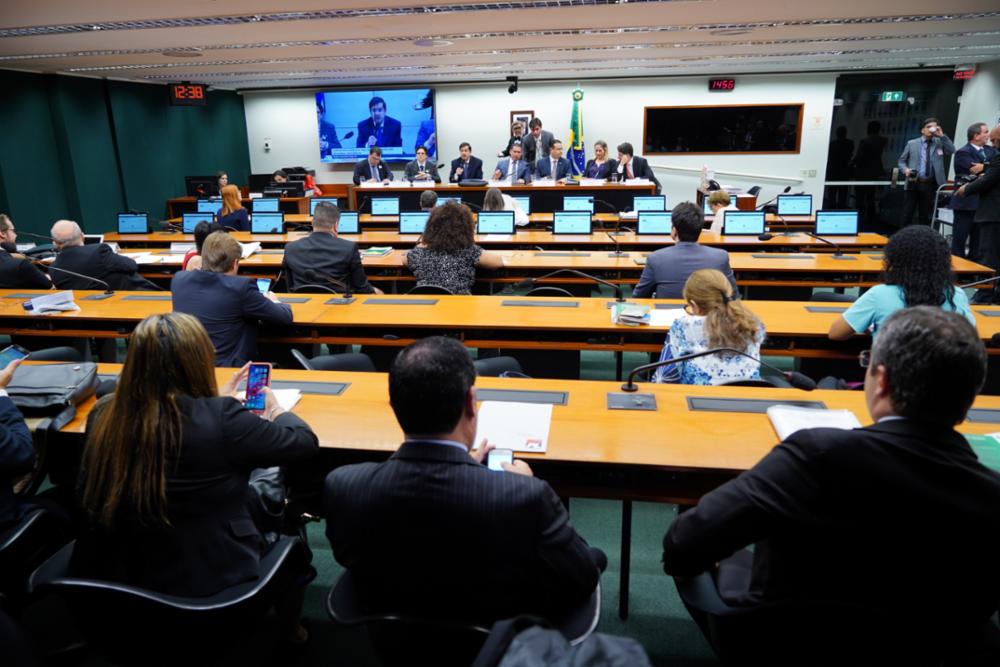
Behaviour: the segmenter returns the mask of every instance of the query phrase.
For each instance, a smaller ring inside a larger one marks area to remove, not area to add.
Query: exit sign
[[[880,101],[883,102],[901,102],[905,100],[905,95],[904,91],[882,91]]]

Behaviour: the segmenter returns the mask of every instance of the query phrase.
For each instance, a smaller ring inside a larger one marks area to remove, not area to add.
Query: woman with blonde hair
[[[226,185],[221,190],[223,205],[219,215],[218,222],[225,228],[241,231],[250,231],[251,228],[250,223],[249,214],[246,208],[242,205],[239,187],[235,185]]]
[[[522,210],[516,199],[503,193],[497,188],[489,188],[486,193],[482,209],[484,211],[514,211],[515,226],[525,226],[529,224],[530,220],[529,216]]]
[[[677,318],[672,324],[660,356],[661,361],[718,347],[732,348],[757,358],[765,335],[764,327],[757,317],[735,297],[731,284],[721,272],[713,269],[702,269],[691,274],[684,287],[685,314]],[[653,380],[657,382],[672,382],[684,384],[715,385],[741,380],[760,379],[759,363],[741,355],[730,353],[718,353],[658,368]]]

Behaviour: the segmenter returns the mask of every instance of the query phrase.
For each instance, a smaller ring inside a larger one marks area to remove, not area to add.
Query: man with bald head
[[[155,290],[157,287],[138,274],[138,266],[132,259],[115,254],[111,247],[104,243],[85,245],[83,232],[76,222],[69,220],[59,220],[52,226],[51,235],[58,255],[50,267],[50,274],[53,282],[58,289],[75,289],[84,290],[105,289],[104,282],[114,290]],[[87,276],[96,280],[72,275],[63,271],[69,271]]]

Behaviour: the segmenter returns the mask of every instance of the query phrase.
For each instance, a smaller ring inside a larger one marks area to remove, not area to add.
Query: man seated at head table
[[[209,235],[203,244],[201,270],[179,272],[171,280],[173,311],[194,315],[207,331],[216,351],[215,365],[222,367],[240,367],[257,356],[257,330],[260,323],[289,326],[293,319],[290,306],[280,302],[273,292],[260,293],[254,278],[237,275],[242,246],[226,232],[216,232]]]
[[[697,506],[677,517],[664,537],[664,570],[680,578],[710,572],[724,602],[745,607],[786,600],[856,604],[883,612],[912,628],[913,645],[898,647],[901,652],[927,641],[922,662],[902,661],[893,664],[1000,664],[997,652],[986,662],[958,659],[982,651],[983,642],[999,633],[990,620],[1000,602],[1000,475],[980,463],[967,441],[954,427],[963,422],[986,376],[986,351],[974,327],[961,316],[926,305],[898,311],[885,322],[872,350],[861,353],[860,362],[866,369],[864,392],[873,425],[849,430],[822,428],[798,430],[779,444],[753,468],[702,497]],[[743,549],[755,543],[753,554]]]
[[[550,179],[563,184],[572,174],[572,169],[570,163],[563,155],[563,146],[561,140],[557,139],[553,139],[550,144],[550,148],[548,154],[538,159],[535,168],[535,177],[539,180]]]
[[[393,179],[393,175],[385,163],[381,160],[382,152],[378,146],[372,146],[369,150],[369,157],[361,160],[355,164],[353,175],[353,181],[355,185],[359,185],[364,182],[382,182],[387,183]]]
[[[503,471],[488,470],[482,463],[490,446],[484,438],[476,452],[471,453],[477,428],[476,374],[467,349],[456,340],[434,335],[410,345],[397,356],[389,375],[389,400],[406,441],[387,462],[342,466],[327,475],[323,499],[326,533],[338,562],[353,573],[366,606],[434,617],[446,616],[487,623],[525,612],[552,618],[579,605],[591,595],[607,562],[604,552],[589,546],[571,525],[566,509],[548,483],[535,478],[525,461],[502,464]]]
[[[341,210],[331,203],[323,202],[316,206],[313,218],[313,230],[308,236],[286,244],[281,268],[286,277],[289,291],[307,285],[324,285],[337,292],[343,291],[345,286],[358,293],[382,293],[370,285],[363,268],[357,243],[337,236]],[[342,284],[332,283],[330,278]]]
[[[115,253],[110,246],[104,243],[85,245],[83,232],[76,222],[68,220],[58,220],[50,230],[58,255],[48,270],[57,289],[72,289],[89,290],[109,288],[113,290],[157,290],[158,288],[140,275],[135,261]]]
[[[483,161],[472,155],[472,151],[471,144],[463,141],[460,145],[460,156],[452,161],[449,177],[450,182],[459,182],[465,180],[479,180],[483,178]]]
[[[522,145],[515,143],[510,146],[510,156],[499,160],[496,166],[492,177],[494,181],[504,181],[514,184],[525,184],[531,182],[531,170],[528,162],[522,158]]]
[[[52,282],[48,275],[38,269],[33,262],[24,255],[18,252],[16,246],[17,235],[13,221],[6,214],[0,213],[0,288],[52,289]]]
[[[428,159],[428,153],[426,148],[422,146],[417,146],[415,159],[407,164],[404,169],[404,178],[412,182],[413,180],[426,181],[432,181],[436,183],[440,183],[441,179],[437,169],[437,165]]]
[[[681,298],[684,285],[691,274],[700,269],[715,269],[722,273],[730,282],[735,293],[737,288],[734,274],[730,266],[726,250],[699,245],[698,240],[704,224],[703,212],[692,202],[682,202],[673,208],[671,237],[675,240],[674,245],[663,248],[649,255],[639,281],[633,291],[634,298],[647,298],[653,296],[657,298]]]

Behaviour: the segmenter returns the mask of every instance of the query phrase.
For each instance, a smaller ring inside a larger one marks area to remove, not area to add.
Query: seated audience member
[[[535,178],[540,180],[547,179],[555,180],[556,182],[563,183],[572,175],[572,169],[568,160],[562,156],[563,148],[562,141],[555,139],[551,141],[548,155],[539,158],[535,166]]]
[[[510,153],[510,148],[516,143],[523,146],[525,125],[520,121],[514,121],[511,126],[511,132],[508,143],[505,149],[497,153],[497,157],[508,157]]]
[[[361,293],[382,293],[370,285],[363,268],[359,251],[355,242],[337,236],[340,211],[334,204],[323,202],[316,206],[313,221],[313,230],[307,237],[286,244],[282,266],[290,290],[309,284],[325,284],[335,291],[340,292],[344,289],[327,279],[331,278],[348,286],[351,291]],[[311,279],[305,276],[311,272],[318,274]]]
[[[528,162],[522,159],[522,149],[520,144],[514,143],[510,149],[510,156],[499,160],[493,174],[493,180],[498,181],[506,181],[512,184],[523,184],[531,182],[531,170]]]
[[[481,463],[489,446],[484,438],[476,455],[471,454],[477,421],[475,371],[466,348],[453,339],[433,335],[408,346],[396,357],[389,374],[389,401],[406,439],[389,461],[343,466],[328,474],[323,499],[327,535],[337,561],[355,575],[364,604],[372,608],[485,622],[525,613],[552,617],[577,606],[591,595],[607,562],[603,553],[591,547],[573,529],[567,511],[548,484],[533,477],[527,463],[518,460],[495,473]],[[420,544],[400,559],[401,546]]]
[[[16,244],[17,236],[13,221],[5,214],[0,213],[0,288],[51,289],[53,284],[48,275],[41,271],[27,257],[17,252]]]
[[[762,323],[734,294],[732,286],[723,274],[713,269],[701,269],[691,274],[684,287],[685,314],[672,322],[659,361],[720,347],[732,348],[758,358],[765,335]],[[746,357],[729,353],[719,353],[671,365],[657,368],[653,378],[655,382],[675,382],[683,384],[714,385],[736,381],[760,379],[759,363]]]
[[[430,211],[434,209],[437,204],[438,196],[436,192],[432,190],[426,190],[421,193],[419,200],[419,203],[421,211]]]
[[[621,181],[636,179],[647,179],[656,185],[656,194],[661,194],[661,185],[645,158],[634,156],[633,146],[626,141],[617,146],[618,156],[612,178]]]
[[[171,281],[173,311],[194,315],[208,332],[216,351],[215,366],[239,367],[257,356],[257,330],[259,322],[282,326],[290,325],[293,319],[290,306],[280,302],[272,292],[261,294],[254,279],[237,275],[241,251],[240,244],[227,233],[217,232],[209,235],[203,245],[201,270],[178,272]]]
[[[217,181],[217,186],[215,194],[221,195],[222,189],[229,184],[228,173],[224,171],[218,171],[216,175]]]
[[[115,254],[109,245],[104,243],[85,245],[83,232],[76,222],[68,220],[59,220],[53,226],[50,233],[58,254],[49,271],[53,282],[58,289],[103,290],[106,286],[96,281],[103,281],[113,290],[154,290],[159,289],[140,275],[135,261],[130,258]],[[79,277],[58,270],[63,269],[89,277]]]
[[[515,226],[526,226],[530,221],[528,214],[524,213],[516,199],[503,193],[497,188],[488,189],[484,198],[483,211],[514,211]]]
[[[914,642],[892,647],[901,653],[899,664],[1000,664],[996,655],[986,662],[962,661],[963,643],[982,643],[986,631],[998,632],[988,620],[1000,603],[1000,475],[980,463],[964,437],[953,429],[964,420],[986,375],[986,351],[975,328],[960,316],[935,307],[921,306],[898,311],[886,320],[870,354],[863,353],[861,365],[866,365],[865,397],[872,425],[851,430],[828,428],[802,429],[789,436],[751,469],[702,497],[697,506],[675,518],[663,541],[664,571],[680,578],[710,571],[725,602],[744,607],[784,600],[850,603],[886,612],[912,630]],[[917,640],[928,643],[920,662],[902,660],[902,652],[914,649]],[[754,553],[743,550],[754,543]]]
[[[723,230],[725,213],[726,210],[738,210],[729,194],[723,190],[715,190],[708,195],[708,200],[710,208],[713,214],[713,220],[709,231],[716,234],[722,234]]]
[[[222,198],[223,204],[217,221],[225,228],[237,231],[251,231],[250,219],[248,210],[242,204],[239,188],[235,185],[226,185],[222,190]]]
[[[646,298],[655,294],[656,298],[680,298],[687,279],[696,270],[710,268],[718,270],[728,279],[735,291],[736,287],[735,277],[730,267],[728,254],[725,250],[699,245],[698,241],[703,227],[703,212],[692,202],[683,202],[674,207],[672,214],[672,226],[671,235],[676,244],[656,251],[649,255],[639,281],[633,291],[633,297]]]
[[[928,226],[914,225],[900,230],[891,236],[884,250],[882,283],[866,291],[830,326],[829,339],[844,340],[854,335],[869,332],[876,337],[883,322],[898,309],[921,305],[937,306],[960,314],[975,325],[975,320],[965,293],[953,285],[952,259],[949,245],[941,235]]]
[[[248,485],[253,469],[312,461],[319,452],[318,438],[301,418],[282,409],[273,394],[265,388],[265,410],[259,415],[245,408],[235,397],[237,386],[247,375],[247,366],[235,372],[224,387],[217,387],[211,342],[196,318],[176,312],[146,317],[134,331],[116,391],[98,401],[89,416],[81,471],[82,505],[87,523],[72,552],[71,571],[77,575],[119,582],[177,596],[206,597],[235,585],[259,579],[261,558],[271,546],[263,533],[274,528],[255,524]],[[285,630],[291,639],[305,640],[304,631],[297,626],[301,610],[302,582],[309,577],[308,554],[303,550],[300,580],[284,591],[288,613]]]
[[[287,173],[283,170],[279,169],[272,173],[272,183],[277,184],[283,184],[288,182],[288,177]]]
[[[0,531],[7,529],[21,518],[27,509],[14,493],[13,486],[14,479],[32,471],[36,458],[36,453],[31,434],[21,414],[5,390],[21,361],[15,360],[6,366],[0,373]]]
[[[615,160],[608,160],[608,146],[606,142],[602,140],[598,140],[594,145],[594,151],[595,157],[587,162],[584,172],[584,177],[592,179],[609,180],[611,171],[616,168]]]
[[[355,185],[359,185],[364,182],[383,182],[387,183],[393,179],[393,175],[386,165],[381,159],[382,151],[378,146],[372,146],[369,150],[369,157],[361,160],[355,164],[353,175],[353,181]]]
[[[469,294],[475,281],[476,268],[495,269],[502,267],[502,257],[496,253],[485,251],[474,243],[475,226],[471,212],[466,206],[450,201],[431,212],[419,245],[406,254],[404,262],[417,279],[416,286],[435,285],[446,288],[455,294]]]
[[[319,197],[323,195],[323,191],[316,182],[315,177],[316,175],[315,170],[310,169],[306,173],[304,181],[304,196],[315,196]]]
[[[215,232],[225,232],[225,230],[219,222],[211,222],[201,221],[194,228],[193,235],[195,243],[195,247],[187,252],[182,261],[182,270],[197,270],[201,268],[201,252],[205,239],[211,234]]]
[[[436,183],[440,183],[441,179],[438,173],[436,164],[428,160],[427,149],[420,145],[416,150],[416,158],[412,161],[406,164],[404,171],[404,178],[409,181],[432,181]]]
[[[465,180],[478,180],[483,179],[483,161],[472,155],[471,143],[463,142],[460,145],[460,157],[452,160],[449,181],[456,183]]]

